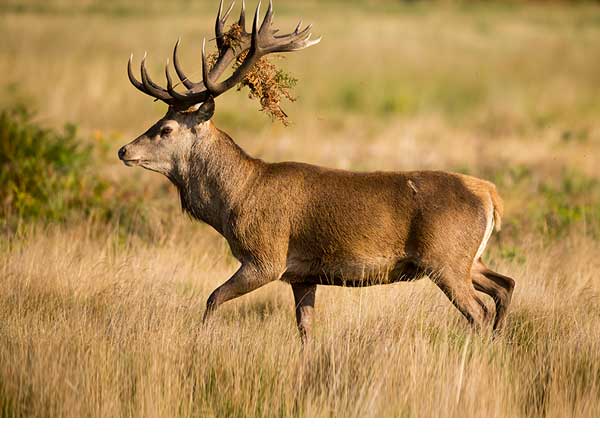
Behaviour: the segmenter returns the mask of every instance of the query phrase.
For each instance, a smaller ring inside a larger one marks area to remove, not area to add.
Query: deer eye
[[[161,137],[165,137],[169,135],[173,130],[172,128],[167,126],[161,129],[160,134]]]

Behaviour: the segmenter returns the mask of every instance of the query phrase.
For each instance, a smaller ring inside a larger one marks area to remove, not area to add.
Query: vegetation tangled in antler
[[[182,69],[177,56],[179,41],[175,45],[173,52],[173,67],[186,89],[182,94],[174,89],[168,63],[165,67],[167,88],[160,86],[151,79],[146,68],[146,57],[141,62],[141,82],[136,78],[132,70],[132,55],[128,63],[128,76],[132,84],[139,90],[166,103],[179,111],[185,111],[200,103],[206,103],[234,87],[249,87],[251,97],[259,99],[262,109],[285,124],[287,116],[280,105],[283,96],[293,101],[290,91],[297,81],[269,62],[261,59],[265,56],[274,53],[281,53],[301,50],[319,43],[321,38],[311,39],[311,24],[302,29],[302,19],[291,33],[275,35],[279,32],[271,28],[273,13],[273,7],[271,1],[261,24],[260,19],[260,1],[257,6],[253,21],[251,34],[245,30],[245,6],[243,2],[238,22],[225,33],[224,29],[225,23],[233,7],[233,2],[227,11],[223,12],[223,4],[221,0],[215,24],[215,33],[218,53],[207,57],[204,39],[202,54],[202,82],[192,82]],[[220,75],[233,63],[235,69],[229,78],[219,81]]]
[[[238,91],[247,86],[249,90],[249,97],[258,100],[261,105],[261,110],[266,112],[271,118],[280,120],[284,125],[288,125],[287,115],[281,107],[281,101],[283,97],[294,103],[296,98],[291,94],[291,90],[297,83],[297,79],[265,58],[260,58],[253,66],[238,85]],[[235,49],[239,49],[242,36],[242,28],[235,22],[223,36],[224,44],[228,47]],[[233,67],[237,69],[244,60],[249,50],[244,50],[237,57]],[[216,54],[210,57],[216,60]]]

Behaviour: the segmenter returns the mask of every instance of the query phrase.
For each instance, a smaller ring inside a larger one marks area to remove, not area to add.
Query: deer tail
[[[495,228],[496,232],[501,230],[501,218],[503,214],[504,207],[503,205],[503,201],[498,193],[495,185],[491,183],[490,195],[493,207],[493,213]]]

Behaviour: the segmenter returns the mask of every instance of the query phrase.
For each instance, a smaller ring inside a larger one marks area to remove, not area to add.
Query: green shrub
[[[104,190],[101,182],[91,183],[81,173],[90,160],[90,146],[80,144],[76,137],[76,127],[67,124],[61,132],[42,128],[32,122],[30,113],[23,106],[0,112],[0,197],[4,216],[17,216],[24,219],[41,217],[51,220],[63,219],[71,210],[86,208],[90,201]]]
[[[542,208],[537,214],[541,231],[553,237],[559,238],[567,234],[572,227],[585,228],[585,232],[593,237],[597,237],[600,230],[600,181],[575,172],[565,173],[560,183],[553,185],[544,183],[540,185],[539,190],[542,197]]]
[[[522,231],[534,231],[549,240],[560,239],[577,230],[594,239],[600,238],[600,180],[587,176],[576,170],[562,170],[557,174],[548,176],[524,165],[505,166],[488,172],[486,176],[497,184],[505,200],[509,200],[514,196],[523,201],[519,210],[511,213],[503,223],[503,237],[511,235],[518,241]],[[512,255],[508,248],[503,255],[509,259],[513,259],[519,255]]]
[[[139,218],[138,206],[129,203],[124,207],[119,205],[118,198],[105,196],[112,184],[93,170],[92,164],[94,144],[78,140],[76,126],[68,124],[61,130],[56,130],[44,128],[33,122],[31,113],[20,106],[0,112],[0,226],[9,227],[29,221],[56,222],[79,219],[93,215],[97,220],[106,221],[113,219],[126,226],[134,222],[139,225]]]

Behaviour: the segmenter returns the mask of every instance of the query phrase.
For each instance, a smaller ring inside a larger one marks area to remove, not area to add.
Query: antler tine
[[[224,31],[224,26],[235,4],[235,0],[232,1],[227,11],[222,15],[223,4],[223,0],[220,0],[219,7],[215,23],[215,34],[218,48],[220,53],[224,47],[224,37],[223,39]]]
[[[132,69],[133,54],[131,54],[128,63],[127,72],[128,70],[128,76],[131,83],[139,90],[145,94],[157,99],[162,99],[162,97],[157,95],[150,89],[146,88],[144,84],[136,79]]]
[[[209,74],[208,63],[206,56],[206,51],[205,47],[206,43],[206,38],[203,39],[202,48],[202,68],[203,82],[207,90],[212,94],[211,90],[209,86],[210,85],[212,84],[209,78]]]
[[[292,33],[276,36],[273,37],[278,40],[278,44],[286,44],[286,40],[288,42],[301,39],[308,34],[309,30],[312,28],[312,24],[307,25],[304,29],[300,30],[300,27],[302,23],[301,19],[295,30]]]
[[[242,4],[241,8],[240,15],[238,22],[238,24],[245,33],[245,0],[242,0]]]
[[[223,17],[223,23],[225,23],[229,16],[231,12],[232,11],[235,4],[235,0],[233,0],[230,5],[228,9],[225,13]]]
[[[192,89],[198,86],[198,84],[189,80],[188,76],[184,73],[180,65],[178,55],[178,49],[182,38],[179,38],[176,43],[173,50],[173,62],[176,73],[178,77],[187,89]]]
[[[273,14],[273,7],[272,0],[269,1],[269,6],[267,10],[266,14],[264,18],[259,32],[263,32],[265,30],[271,25]],[[260,5],[260,0],[259,2],[259,7]],[[258,13],[258,9],[257,7],[257,11]]]
[[[127,68],[128,77],[130,81],[136,88],[144,93],[147,93],[143,85],[140,81],[138,81],[133,72],[132,66],[133,56],[133,52],[130,56],[128,63]]]
[[[167,58],[165,66],[165,73],[167,84],[167,90],[168,92],[173,98],[178,99],[185,99],[185,95],[180,94],[176,91],[174,90],[171,76],[169,70],[169,59]]]
[[[145,66],[146,62],[146,53],[142,59],[141,66],[141,74],[142,82],[145,88],[152,92],[156,97],[161,99],[164,98],[169,99],[170,97],[167,91],[152,80],[149,75]]]
[[[167,91],[172,98],[176,101],[176,104],[183,105],[191,105],[203,102],[210,97],[209,92],[204,88],[197,92],[189,91],[184,94],[179,93],[174,89],[171,76],[169,70],[169,61],[167,58],[165,68],[165,74],[167,82]]]
[[[254,48],[257,43],[259,17],[260,13],[261,0],[259,0],[259,1],[256,8],[253,20],[252,31],[252,45]],[[261,28],[262,30],[262,25]]]
[[[317,44],[322,40],[322,36],[320,36],[312,40],[307,40],[304,45],[303,48],[306,48]],[[310,35],[309,36],[310,38]]]
[[[142,59],[141,66],[141,75],[142,83],[146,93],[171,105],[173,100],[172,98],[165,89],[158,85],[150,78],[145,66],[146,58],[146,53]]]

